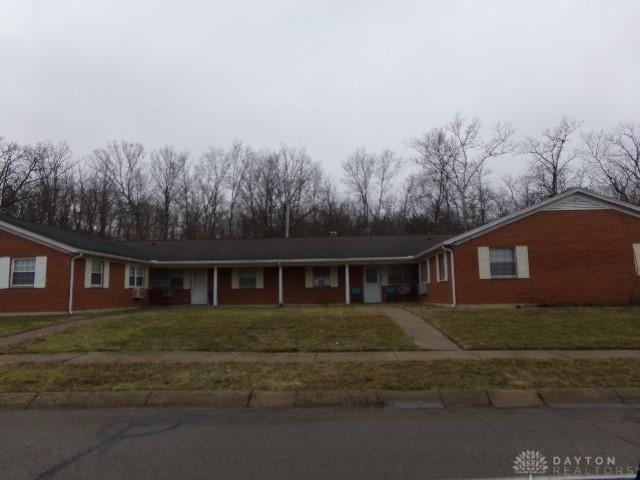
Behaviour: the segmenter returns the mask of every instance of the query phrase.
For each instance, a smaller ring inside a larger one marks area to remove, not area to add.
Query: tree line
[[[457,232],[483,224],[579,185],[640,206],[640,123],[623,123],[603,131],[583,131],[581,122],[565,117],[538,135],[519,137],[507,122],[485,130],[478,118],[468,119],[458,113],[453,120],[409,141],[413,154],[404,159],[390,149],[375,153],[359,148],[342,162],[342,188],[338,188],[325,170],[302,149],[283,146],[278,149],[257,150],[239,141],[227,149],[211,147],[197,157],[169,146],[148,152],[140,143],[113,140],[83,159],[75,158],[67,142],[24,145],[0,138],[0,211],[16,217],[109,238],[126,240],[153,239],[250,238],[298,236],[354,235]],[[489,168],[496,158],[512,159],[517,155],[528,159],[525,173],[494,179]]]

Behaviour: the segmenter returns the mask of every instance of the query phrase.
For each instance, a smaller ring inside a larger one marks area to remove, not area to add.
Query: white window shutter
[[[429,258],[427,258],[425,263],[426,271],[426,283],[431,283],[430,268],[430,263],[431,263]]]
[[[143,286],[145,289],[149,289],[149,283],[150,269],[147,267],[145,267],[144,270],[144,275]]]
[[[636,269],[637,275],[640,276],[640,243],[636,243],[638,244],[633,244],[633,248],[634,252]]]
[[[0,257],[0,289],[5,289],[9,288],[10,268],[10,264],[11,262],[10,257]]]
[[[264,268],[256,268],[256,288],[259,289],[263,289],[264,287]]]
[[[183,289],[188,290],[192,289],[191,288],[191,270],[187,269],[186,268],[183,272]]]
[[[102,287],[105,288],[109,288],[110,282],[110,262],[108,261],[104,261],[103,264],[103,283]]]
[[[239,272],[237,268],[232,268],[232,285],[232,289],[238,289],[239,287]]]
[[[517,274],[518,278],[530,278],[529,267],[528,250],[528,246],[515,246],[516,254],[516,266]]]
[[[491,279],[490,256],[489,247],[478,247],[477,249],[478,255],[479,279]]]
[[[37,256],[36,259],[36,269],[35,273],[34,288],[45,288],[46,286],[47,256]]]
[[[84,285],[85,288],[90,288],[91,286],[91,276],[92,264],[93,262],[91,258],[85,258]]]
[[[131,267],[129,263],[125,264],[124,275],[124,288],[129,288],[129,284],[130,268]]]
[[[306,267],[305,272],[305,288],[313,288],[313,271],[312,267]]]
[[[330,286],[334,288],[338,287],[339,285],[338,270],[338,266],[334,266],[330,268]]]

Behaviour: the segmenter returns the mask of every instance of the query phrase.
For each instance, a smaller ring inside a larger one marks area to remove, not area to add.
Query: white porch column
[[[213,304],[214,306],[218,306],[219,302],[218,301],[218,267],[214,265],[213,276]]]
[[[345,263],[345,301],[346,305],[351,303],[350,292],[350,286],[349,269],[349,265]]]
[[[283,269],[281,265],[279,265],[278,270],[278,304],[283,306]]]

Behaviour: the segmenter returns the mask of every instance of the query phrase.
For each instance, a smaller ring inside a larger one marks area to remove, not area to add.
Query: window
[[[511,248],[489,248],[490,264],[490,272],[492,277],[509,276],[516,276],[516,266],[515,249]]]
[[[394,265],[388,267],[388,285],[416,285],[418,283],[418,269],[416,265]]]
[[[365,271],[365,279],[366,283],[378,283],[378,269],[376,268],[367,268]]]
[[[257,288],[257,272],[255,268],[238,268],[238,288]]]
[[[131,265],[129,271],[129,287],[143,287],[144,285],[145,268],[141,266]]]
[[[157,289],[165,289],[169,288],[176,289],[182,289],[184,284],[183,275],[183,270],[161,269],[153,270],[152,281],[152,288]]]
[[[94,259],[91,263],[91,286],[97,286],[101,287],[103,285],[104,263],[103,261]]]
[[[331,287],[331,267],[313,267],[313,287]]]
[[[437,257],[438,275],[438,281],[447,281],[447,273],[446,256],[443,252],[443,254],[439,254]]]
[[[13,258],[12,279],[12,286],[28,286],[33,287],[35,282],[36,258]]]

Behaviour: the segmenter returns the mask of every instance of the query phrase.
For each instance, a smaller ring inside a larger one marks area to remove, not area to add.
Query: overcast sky
[[[587,128],[606,128],[622,120],[640,121],[640,0],[431,1],[331,0],[305,1],[127,1],[0,0],[0,136],[22,143],[67,140],[79,157],[113,138],[140,142],[152,150],[168,143],[197,155],[209,145],[226,147],[237,138],[257,148],[276,147],[281,143],[304,148],[337,177],[340,163],[356,148],[390,149],[410,157],[407,140],[450,120],[456,111],[481,118],[485,126],[509,120],[520,134],[534,134],[558,121],[562,113],[584,121]],[[501,159],[490,165],[497,175],[519,168],[521,160]]]

